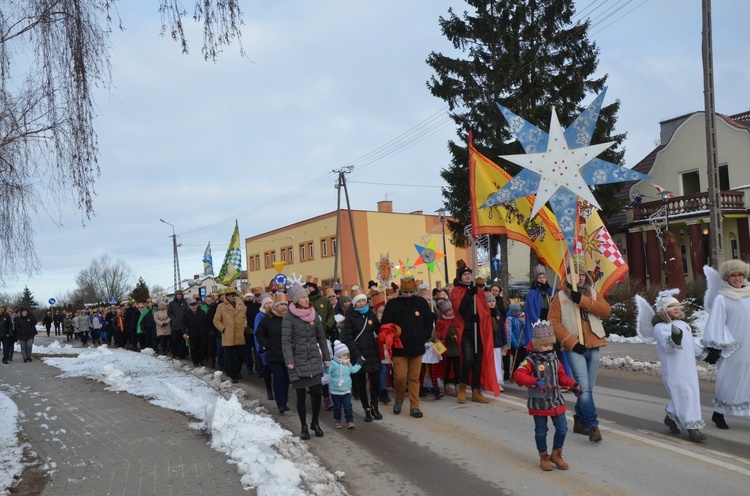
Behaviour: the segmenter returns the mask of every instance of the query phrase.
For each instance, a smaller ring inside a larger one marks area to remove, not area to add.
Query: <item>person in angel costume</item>
[[[674,297],[681,290],[674,289],[660,292],[655,303],[655,313],[643,297],[636,296],[638,307],[637,333],[645,343],[656,343],[660,360],[664,385],[668,392],[670,400],[665,409],[666,415],[664,422],[672,433],[677,434],[686,429],[691,442],[701,442],[707,438],[700,430],[706,425],[702,419],[698,376],[696,364],[696,357],[702,358],[705,354],[703,348],[698,341],[693,338],[691,327],[683,320],[685,316],[682,303]]]
[[[706,309],[710,314],[703,334],[702,343],[708,353],[705,361],[710,364],[717,363],[717,376],[715,386],[714,411],[712,420],[719,429],[729,429],[723,415],[750,416],[750,314],[750,284],[747,280],[750,269],[747,263],[740,260],[731,260],[721,263],[718,273],[710,267],[703,267],[707,280],[707,289],[704,299]]]

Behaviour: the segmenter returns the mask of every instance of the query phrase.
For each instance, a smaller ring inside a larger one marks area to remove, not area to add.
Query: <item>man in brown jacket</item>
[[[240,371],[243,361],[245,338],[244,332],[247,325],[245,306],[237,302],[236,291],[232,286],[224,291],[225,301],[218,305],[213,321],[214,326],[220,332],[225,355],[226,371],[233,383],[239,383]]]
[[[602,438],[598,425],[597,412],[593,397],[593,391],[598,371],[600,352],[599,348],[606,345],[606,338],[601,320],[609,316],[611,309],[606,300],[593,289],[593,281],[586,271],[584,266],[577,266],[563,283],[563,290],[556,295],[551,302],[548,316],[553,326],[555,337],[560,343],[570,366],[573,378],[581,385],[581,391],[575,406],[574,433],[588,435],[591,442],[600,442]],[[576,290],[573,290],[573,281],[577,282]]]

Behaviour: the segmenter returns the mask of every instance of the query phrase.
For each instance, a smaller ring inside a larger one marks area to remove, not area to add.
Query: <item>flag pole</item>
[[[572,290],[578,292],[578,276],[577,272],[574,278],[573,273],[576,267],[575,261],[573,253],[570,253],[569,260],[569,264],[571,279]],[[580,206],[577,200],[576,203],[576,233],[573,246],[573,252],[575,252],[577,242],[580,237],[582,228],[580,220]],[[585,339],[583,333],[580,309],[580,303],[579,308],[576,314],[576,320],[578,332],[579,343],[585,346]]]

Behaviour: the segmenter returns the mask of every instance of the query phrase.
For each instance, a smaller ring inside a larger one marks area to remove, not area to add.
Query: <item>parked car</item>
[[[509,284],[509,297],[512,299],[517,298],[523,300],[525,299],[526,295],[530,290],[531,283],[527,281],[520,281]]]

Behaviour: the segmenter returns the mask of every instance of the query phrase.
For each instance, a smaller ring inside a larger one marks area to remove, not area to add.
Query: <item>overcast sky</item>
[[[71,207],[61,213],[38,208],[35,239],[42,266],[40,274],[8,281],[0,291],[16,294],[27,284],[40,303],[75,288],[75,275],[104,253],[127,264],[150,285],[172,286],[173,274],[171,227],[159,222],[160,217],[173,224],[179,237],[182,278],[200,273],[202,252],[211,241],[215,271],[219,270],[236,218],[242,239],[336,209],[335,169],[354,163],[354,172],[348,176],[350,197],[354,209],[375,210],[377,201],[389,199],[397,212],[434,211],[442,206],[440,170],[450,163],[446,143],[456,136],[442,100],[432,97],[425,84],[432,72],[424,62],[430,51],[450,52],[452,48],[440,34],[438,20],[451,6],[459,13],[468,7],[464,2],[443,0],[387,0],[356,2],[336,0],[241,1],[245,19],[243,42],[248,58],[241,58],[236,47],[229,47],[216,63],[204,62],[200,53],[200,28],[190,25],[191,55],[182,55],[177,44],[161,36],[157,0],[120,2],[120,11],[126,31],[113,34],[113,88],[98,95],[101,178],[96,183],[95,217],[82,226],[82,217]],[[700,0],[579,0],[576,6],[595,20],[590,35],[600,48],[599,74],[609,74],[606,104],[621,100],[616,132],[626,132],[626,164],[630,168],[652,150],[659,136],[659,121],[703,108]],[[716,111],[728,114],[749,110],[750,55],[743,40],[750,8],[748,0],[723,0],[713,5]],[[618,8],[623,8],[605,21],[597,17]],[[390,255],[414,259],[416,253]]]

